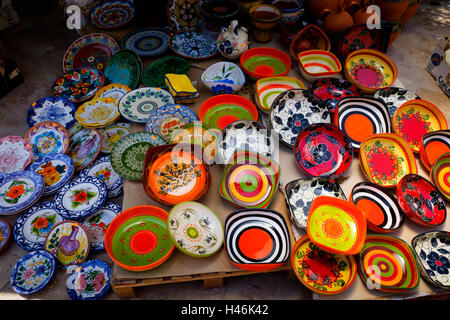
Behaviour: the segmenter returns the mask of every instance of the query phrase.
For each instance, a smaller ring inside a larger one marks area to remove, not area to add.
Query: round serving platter
[[[49,96],[40,99],[32,103],[28,110],[27,117],[27,123],[30,128],[37,124],[43,122],[50,121],[59,123],[65,127],[66,129],[70,129],[76,122],[75,115],[76,108],[74,104],[69,100],[65,98],[61,97],[55,97]]]
[[[131,32],[125,35],[121,40],[121,47],[130,50],[142,57],[151,57],[161,55],[165,53],[169,48],[169,42],[170,36],[169,32],[165,29],[161,28],[143,28]]]

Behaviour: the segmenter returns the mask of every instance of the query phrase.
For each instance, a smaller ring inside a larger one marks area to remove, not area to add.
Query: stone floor
[[[66,49],[78,36],[50,19],[37,14],[31,19],[25,20],[21,24],[3,32],[3,41],[20,67],[26,81],[0,100],[0,136],[13,135],[23,136],[28,128],[25,119],[27,109],[32,102],[49,94],[50,87],[62,69],[62,58]],[[396,62],[399,72],[398,77],[408,89],[415,91],[421,88],[434,92],[438,95],[445,95],[425,69],[431,52],[436,44],[436,37],[450,34],[450,1],[446,1],[441,5],[424,4],[408,23],[403,31],[386,53]],[[258,274],[240,277],[226,278],[223,288],[203,289],[201,281],[138,288],[136,299],[174,299],[178,300],[187,299],[237,300],[262,299],[307,300],[312,298],[311,293],[295,279],[287,279],[285,272],[275,272],[267,274]],[[0,300],[45,299],[69,299],[65,291],[65,273],[60,270],[50,285],[40,292],[30,296],[19,295],[12,290],[9,281],[9,274],[16,261],[26,253],[13,242],[0,257]],[[106,253],[97,253],[89,257],[110,261]],[[119,299],[111,290],[105,299],[110,300]],[[6,218],[12,225],[15,220],[14,216]],[[450,104],[441,107],[450,108]],[[116,201],[120,203],[119,197]]]

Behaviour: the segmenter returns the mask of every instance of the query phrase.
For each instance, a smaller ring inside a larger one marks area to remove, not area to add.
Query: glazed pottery
[[[321,249],[310,240],[306,234],[297,240],[293,247],[291,257],[292,267],[299,281],[309,289],[320,294],[329,295],[339,294],[349,288],[352,284],[357,274],[357,266],[355,258],[352,256],[329,253]]]
[[[410,19],[417,11],[418,10],[420,5],[420,1],[418,0],[409,0],[407,9],[405,11],[402,15],[401,20],[401,26],[404,28],[406,24]]]
[[[318,196],[312,203],[307,221],[307,232],[308,236],[312,242],[325,251],[332,253],[348,255],[354,255],[360,252],[366,239],[366,219],[362,211],[352,203],[343,199],[326,196]]]
[[[205,22],[206,29],[208,29],[213,32],[219,31],[220,27],[228,25],[232,21],[237,18],[240,8],[238,3],[234,0],[209,0],[207,1],[201,1],[200,9]]]
[[[403,216],[403,212],[397,202],[397,199],[385,189],[371,182],[358,182],[353,188],[350,196],[351,200],[356,206],[362,210],[367,220],[367,225],[370,230],[380,233],[386,233],[395,231],[402,226],[404,220]]]
[[[275,269],[285,264],[289,259],[291,247],[291,241],[287,225],[282,215],[277,211],[266,209],[246,209],[230,213],[227,217],[224,224],[225,234],[225,247],[227,255],[232,264],[243,270],[256,271],[267,271]]]
[[[418,260],[422,277],[436,287],[446,290],[450,289],[450,279],[448,275],[450,267],[450,234],[446,231],[430,231],[417,235],[412,239],[411,244]]]
[[[334,179],[343,175],[350,169],[353,158],[353,149],[349,137],[342,131],[333,125],[322,123],[317,123],[306,127],[300,132],[296,139],[294,152],[297,165],[300,170],[308,176],[317,177],[328,177]]]
[[[98,98],[86,102],[79,107],[75,113],[75,116],[77,120],[83,127],[88,128],[101,128],[113,123],[119,119],[120,115],[118,110],[118,106],[119,100],[112,98]]]
[[[54,122],[41,122],[30,128],[25,134],[24,139],[32,145],[33,149],[33,161],[48,155],[57,154],[64,154],[68,149],[70,141],[70,137],[68,131],[61,124]]]
[[[303,0],[274,0],[270,2],[281,11],[281,17],[279,21],[280,25],[285,24],[295,24],[299,22],[301,17],[303,13],[302,6],[303,8]]]
[[[239,25],[238,20],[232,20],[227,28],[222,25],[221,31],[216,41],[217,47],[221,55],[227,59],[234,60],[238,59],[249,47],[248,36],[248,30],[244,27]]]
[[[176,205],[170,210],[168,218],[168,227],[169,235],[177,248],[182,252],[190,256],[198,258],[208,257],[219,251],[224,241],[224,233],[222,223],[215,213],[211,209],[200,203],[191,201],[187,201]]]
[[[70,137],[71,137],[76,133],[80,131],[80,130],[84,128],[75,120],[75,122],[73,126],[69,129],[68,130]]]
[[[170,56],[161,58],[148,65],[144,70],[142,77],[142,83],[147,87],[159,87],[163,89],[168,89],[165,80],[165,73],[180,74],[188,74],[190,68],[190,64],[187,60],[180,57],[174,57]]]
[[[416,258],[412,249],[406,242],[399,238],[385,235],[368,234],[364,246],[357,257],[358,269],[358,273],[365,284],[368,290],[373,290],[392,293],[397,292],[402,293],[408,290],[416,289],[420,282],[420,276],[419,267]]]
[[[392,132],[392,126],[388,108],[383,101],[370,97],[361,97],[347,97],[340,100],[337,106],[334,120],[334,124],[340,129],[347,134],[351,141],[352,145],[355,149],[359,149],[362,142],[366,138],[374,134],[384,133],[388,133]]]
[[[139,86],[141,78],[143,71],[143,67],[142,62],[140,58],[136,53],[131,50],[127,49],[121,49],[114,54],[110,59],[108,63],[105,68],[104,72],[105,80],[106,84],[120,84],[126,86],[131,89],[135,89]]]
[[[345,4],[346,0],[339,0],[338,3],[337,10],[333,11],[326,16],[324,20],[323,27],[324,31],[331,34],[338,34],[344,32],[353,26],[354,24],[352,15],[345,10]]]
[[[210,89],[214,94],[230,94],[235,93],[240,90],[245,83],[246,80],[243,71],[236,64],[229,62],[217,62],[206,69],[201,76],[201,79],[204,85]]]
[[[305,27],[296,34],[289,47],[290,54],[295,61],[298,61],[298,57],[299,53],[309,50],[318,50],[331,51],[331,41],[323,30],[319,27],[313,24],[310,24]]]
[[[3,253],[9,244],[11,237],[11,228],[9,224],[6,220],[2,219],[0,219],[0,254]]]
[[[431,181],[441,193],[444,198],[450,201],[450,187],[449,170],[450,156],[450,152],[448,152],[443,154],[437,159],[433,165],[431,172]]]
[[[30,128],[37,124],[41,122],[51,121],[59,123],[67,129],[69,129],[74,125],[76,121],[74,116],[76,109],[75,105],[67,99],[60,97],[53,97],[49,96],[40,99],[32,103],[28,110],[27,115],[27,123]]]
[[[148,148],[153,146],[166,144],[165,140],[161,137],[155,134],[148,132],[138,132],[134,133],[131,133],[119,139],[113,147],[110,156],[110,161],[113,169],[123,178],[131,180],[141,180],[142,178],[143,169],[146,153]]]
[[[263,4],[259,4],[254,6],[249,9],[249,14],[251,19],[252,25],[252,33],[253,37],[256,41],[261,43],[265,43],[269,42],[272,38],[273,31],[281,17],[281,11],[276,7],[272,5]]]
[[[308,1],[308,7],[313,16],[316,20],[322,20],[323,22],[323,17],[327,14],[328,14],[334,11],[338,8],[339,0],[315,0],[313,1]]]
[[[300,69],[302,75],[307,81],[312,82],[320,78],[337,77],[340,73],[342,69],[341,64],[337,58],[334,54],[328,51],[322,50],[306,50],[308,51],[303,51],[298,54],[299,65]]]
[[[346,200],[345,194],[338,183],[328,178],[320,177],[316,178],[304,178],[291,181],[285,185],[285,194],[288,206],[291,214],[291,219],[297,227],[307,230],[307,218],[312,203],[315,198],[319,196],[327,196],[339,198]]]
[[[125,94],[131,91],[131,89],[126,85],[125,85],[118,83],[112,83],[103,87],[98,91],[97,92],[93,99],[93,100],[101,98],[113,98],[119,101]]]
[[[255,92],[255,99],[260,110],[266,113],[269,113],[272,105],[277,96],[283,92],[287,90],[294,89],[305,89],[304,84],[299,79],[291,77],[283,76],[278,77],[268,77],[259,79],[256,83]]]
[[[102,144],[101,135],[96,129],[87,128],[83,128],[71,137],[70,142],[69,148],[66,154],[71,157],[74,163],[75,171],[79,171],[83,169],[92,163],[96,159],[100,152]]]
[[[96,260],[89,260],[84,262],[72,270],[66,281],[67,293],[72,300],[100,300],[110,291],[111,270],[110,266],[104,261],[95,259]]]
[[[207,59],[215,56],[218,52],[216,41],[206,34],[199,31],[191,30],[187,30],[183,31],[180,31],[170,37],[169,42],[169,46],[172,51],[176,54],[184,58],[193,59]]]
[[[119,28],[125,25],[130,22],[133,18],[135,14],[135,10],[133,2],[127,1],[120,1],[114,0],[112,1],[104,1],[103,3],[99,4],[90,11],[89,18],[91,23],[98,28],[103,29],[112,29]]]
[[[381,17],[377,15],[375,16],[373,11],[368,12],[367,7],[371,4],[372,0],[363,0],[361,1],[361,5],[352,15],[354,25],[366,25],[368,20],[371,18],[374,20],[376,16],[379,19],[381,19]]]
[[[165,29],[161,28],[143,28],[131,32],[125,35],[121,40],[121,47],[132,51],[141,57],[145,57],[145,58],[162,55],[168,50],[169,46],[169,40],[170,36],[169,32]]]
[[[249,77],[256,80],[264,77],[283,76],[289,72],[292,64],[289,56],[280,50],[268,47],[259,47],[257,48],[253,48],[246,51],[240,56],[240,63],[243,70]]]
[[[390,116],[392,117],[397,109],[404,103],[410,100],[421,99],[413,92],[403,88],[389,86],[385,88],[377,90],[374,94],[374,98],[377,98],[383,100],[387,106],[389,110]]]
[[[23,170],[30,164],[33,158],[33,148],[31,144],[26,140],[19,136],[8,136],[0,138],[0,173],[5,174]]]
[[[180,97],[191,96],[197,93],[197,90],[192,83],[189,77],[185,74],[179,74],[165,73],[165,83],[173,97]]]
[[[359,152],[360,160],[360,164],[366,178],[370,181],[382,187],[392,188],[396,187],[402,177],[410,173],[417,173],[418,171],[414,155],[404,139],[393,133],[385,133],[383,134],[376,134],[368,137],[361,143]]]
[[[423,177],[417,174],[408,174],[403,177],[397,185],[396,196],[399,204],[407,217],[412,221],[422,226],[429,227],[435,227],[443,224],[446,218],[447,211],[443,196],[436,187]]]
[[[393,116],[393,128],[394,132],[404,138],[414,152],[419,153],[420,144],[425,134],[435,131],[448,129],[447,121],[441,110],[430,102],[423,100],[410,100],[401,105],[395,112]]]
[[[102,147],[101,152],[107,154],[111,153],[111,151],[115,143],[122,138],[130,133],[130,123],[116,123],[111,125],[110,125],[100,131],[102,138]]]
[[[400,20],[403,14],[406,10],[408,6],[409,2],[408,0],[374,0],[374,4],[380,7],[382,14],[382,16],[383,20],[390,21],[390,22]]]
[[[201,12],[201,0],[168,0],[167,3],[167,12],[168,22],[171,27],[176,30],[182,30],[191,29],[197,27],[203,20]]]
[[[363,49],[369,49],[382,50],[382,42],[380,29],[369,29],[364,21],[364,24],[359,24],[355,23],[355,25],[345,32],[341,34],[337,47],[337,54],[340,59],[344,61],[350,53],[356,50]]]
[[[419,148],[420,158],[425,167],[430,171],[438,157],[439,157],[445,153],[450,152],[450,130],[437,130],[423,135]]]
[[[330,113],[322,100],[309,91],[302,89],[290,89],[279,94],[272,104],[270,112],[270,125],[272,130],[278,135],[281,142],[285,143],[289,147],[294,148],[298,134],[305,128],[310,125],[316,123],[331,123]]]
[[[168,213],[164,210],[158,207],[152,206],[136,206],[128,209],[119,214],[111,223],[108,228],[105,235],[105,248],[108,255],[118,266],[126,270],[135,271],[146,271],[158,267],[170,257],[175,247],[169,235],[167,221]]]
[[[51,254],[43,250],[38,250],[26,254],[17,261],[12,270],[10,276],[10,285],[14,291],[22,295],[26,295],[35,293],[45,288],[53,278],[55,271],[55,259]]]

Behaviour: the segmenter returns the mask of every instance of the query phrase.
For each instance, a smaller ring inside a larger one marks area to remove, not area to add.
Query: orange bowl
[[[242,54],[240,58],[240,63],[242,68],[247,75],[253,79],[258,79],[266,77],[283,76],[287,74],[291,67],[292,63],[290,58],[287,54],[280,50],[268,47],[259,47],[257,48],[249,49]]]

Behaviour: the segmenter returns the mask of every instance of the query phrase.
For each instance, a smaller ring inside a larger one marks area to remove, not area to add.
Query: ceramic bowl
[[[429,227],[435,227],[443,224],[446,218],[447,212],[446,206],[442,195],[436,187],[423,177],[417,174],[408,174],[403,177],[397,185],[396,196],[399,204],[407,217],[412,221],[422,226]]]
[[[240,56],[240,63],[243,70],[249,77],[256,80],[264,77],[283,76],[289,72],[292,64],[289,56],[280,50],[268,47],[260,47],[249,49]]]
[[[357,266],[355,258],[350,255],[342,255],[327,252],[321,249],[310,240],[306,234],[297,240],[292,249],[291,262],[294,272],[301,283],[311,290],[317,293],[327,295],[333,295],[341,293],[350,287],[353,283],[357,274]]]
[[[134,89],[138,87],[140,83],[143,70],[143,66],[142,61],[138,54],[131,50],[127,49],[121,49],[116,52],[110,59],[107,64],[104,71],[105,79],[105,84],[112,84],[117,83],[123,85],[125,85],[131,89]]]
[[[313,24],[309,24],[297,33],[291,43],[289,48],[291,57],[292,56],[297,62],[299,53],[309,50],[320,50],[331,51],[331,41],[323,30],[319,27]]]
[[[414,152],[419,153],[420,145],[424,135],[431,132],[441,130],[446,130],[448,127],[446,119],[441,110],[430,102],[423,100],[410,100],[401,105],[395,112],[393,118],[393,128],[394,132],[404,138]]]
[[[439,157],[445,153],[450,152],[450,130],[437,130],[423,135],[419,148],[420,159],[427,170],[431,171],[434,164]]]
[[[0,218],[0,254],[4,252],[4,251],[10,243],[12,231],[11,233],[11,227],[9,223],[5,220]]]
[[[235,93],[240,90],[245,83],[245,76],[242,70],[235,64],[231,62],[218,62],[213,64],[204,71],[201,76],[201,79],[204,85],[210,89],[214,94],[230,94]]]
[[[328,51],[322,50],[306,50],[308,51],[303,51],[298,54],[299,66],[302,75],[307,81],[312,82],[320,78],[331,77],[337,77],[340,73],[342,69],[341,63],[334,54]]]
[[[368,180],[382,187],[395,188],[402,177],[410,173],[417,173],[418,171],[414,155],[404,139],[393,133],[386,133],[382,134],[377,134],[367,137],[361,144],[359,153],[360,159],[360,164],[363,171]]]
[[[335,114],[334,123],[338,128],[347,134],[351,141],[352,145],[355,149],[359,149],[362,141],[369,136],[375,134],[392,132],[391,118],[386,104],[382,101],[371,97],[346,97],[339,101]]]
[[[350,199],[356,206],[362,210],[367,220],[367,227],[371,230],[380,233],[386,233],[395,231],[402,226],[404,219],[402,210],[398,204],[397,200],[388,190],[370,182],[358,182],[353,188],[350,195]]]
[[[84,262],[76,268],[73,269],[66,280],[66,288],[68,296],[73,300],[100,300],[108,293],[111,287],[110,283],[111,279],[111,268],[108,263],[101,260],[93,259]]]
[[[218,49],[216,45],[216,40],[206,34],[199,31],[191,30],[181,30],[176,33],[170,37],[169,42],[169,46],[172,51],[176,54],[184,58],[197,60],[202,59],[206,59],[210,58],[214,56],[218,53]]]
[[[259,108],[265,113],[269,113],[273,102],[279,94],[287,90],[294,89],[305,89],[304,84],[299,79],[291,77],[283,76],[278,77],[268,77],[259,79],[256,83],[255,94],[255,99]]]
[[[450,186],[449,171],[450,155],[450,151],[441,155],[435,162],[432,168],[431,173],[431,183],[436,186],[436,188],[440,191],[442,195],[445,199],[450,200]]]
[[[301,172],[308,176],[317,177],[328,177],[334,179],[341,176],[347,172],[351,166],[353,158],[353,149],[350,140],[347,135],[336,127],[332,125],[321,123],[313,124],[303,129],[297,137],[295,145],[295,157],[297,165]]]
[[[291,247],[291,242],[289,232],[285,220],[281,214],[276,211],[267,209],[247,209],[230,213],[227,217],[224,224],[225,234],[225,247],[227,255],[232,264],[243,270],[256,271],[267,271],[275,269],[285,264],[289,259]]]
[[[377,98],[383,100],[387,106],[389,110],[390,116],[392,117],[397,109],[404,103],[410,100],[416,100],[421,98],[413,92],[404,88],[390,86],[388,87],[377,90],[374,94],[374,98]]]
[[[354,255],[360,252],[364,244],[366,237],[366,227],[367,229],[366,219],[363,212],[351,202],[346,200],[327,196],[318,196],[312,203],[307,221],[307,232],[308,236],[312,242],[325,251],[332,253],[348,255]]]
[[[397,68],[394,62],[386,55],[379,51],[370,49],[360,49],[354,51],[347,56],[344,66],[344,72],[346,79],[356,85],[362,91],[365,93],[372,94],[377,90],[392,85],[395,81],[397,77]]]
[[[144,69],[142,77],[142,83],[147,87],[158,87],[164,89],[168,89],[165,82],[165,73],[182,74],[188,74],[190,67],[189,61],[180,57],[176,57],[170,56],[168,57],[164,57],[157,60],[150,64]]]

